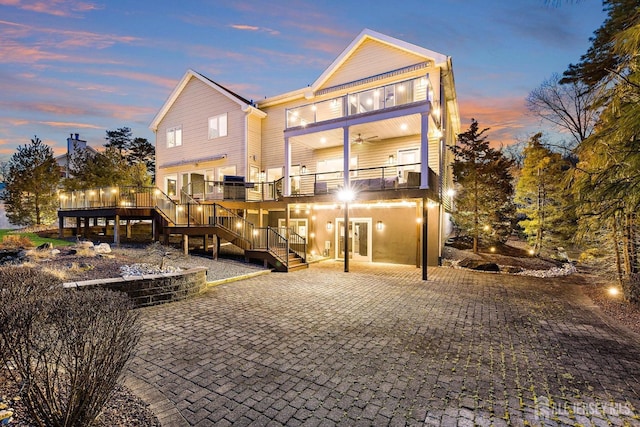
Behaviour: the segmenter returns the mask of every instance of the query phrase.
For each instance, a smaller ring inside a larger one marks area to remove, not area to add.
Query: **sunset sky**
[[[0,0],[0,159],[7,160],[19,145],[27,144],[35,134],[61,155],[69,133],[78,133],[95,148],[104,144],[105,131],[125,126],[131,127],[135,136],[156,140],[148,125],[185,72],[190,67],[249,99],[259,99],[304,87],[313,82],[365,27],[434,50],[452,57],[464,131],[473,117],[484,127],[490,127],[489,138],[495,144],[508,144],[545,128],[525,111],[524,100],[528,93],[554,72],[561,73],[588,49],[590,37],[606,18],[600,1],[491,0],[323,1],[108,0],[87,1],[69,0]]]

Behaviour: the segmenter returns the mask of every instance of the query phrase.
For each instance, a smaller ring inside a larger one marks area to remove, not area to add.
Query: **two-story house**
[[[363,30],[310,86],[254,102],[241,96],[194,70],[187,71],[149,126],[156,133],[156,178],[158,198],[153,198],[162,220],[154,225],[155,234],[182,234],[188,248],[188,236],[218,236],[245,249],[249,257],[260,258],[257,248],[271,247],[277,238],[288,253],[295,250],[302,258],[321,257],[349,261],[382,262],[437,266],[448,229],[451,181],[450,164],[452,160],[447,146],[454,144],[460,126],[451,57],[367,29]],[[121,206],[134,206],[139,199],[138,195]],[[197,228],[197,224],[214,226],[218,229]],[[220,239],[214,239],[214,250]]]
[[[249,101],[195,71],[188,70],[150,126],[156,135],[157,183],[166,194],[179,198],[183,192],[200,203],[217,202],[243,211],[246,219],[258,225],[292,229],[307,240],[308,253],[342,259],[346,242],[351,259],[370,262],[421,263],[425,235],[429,265],[437,264],[447,225],[448,190],[451,184],[447,146],[455,143],[459,122],[451,59],[445,55],[369,30],[364,30],[310,86],[255,102]],[[343,188],[353,191],[346,217]],[[345,217],[348,223],[346,240],[344,229]]]

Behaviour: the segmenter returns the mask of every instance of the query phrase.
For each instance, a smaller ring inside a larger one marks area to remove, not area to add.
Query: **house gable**
[[[192,70],[188,70],[173,91],[165,103],[154,118],[149,127],[153,132],[157,131],[158,126],[168,112],[192,79],[197,79],[206,85],[240,106],[243,111],[248,111],[252,109],[251,101],[245,99],[204,76]]]
[[[426,65],[432,66],[446,63],[447,57],[436,52],[369,30],[365,29],[338,57],[312,85],[312,90],[316,92],[355,81],[367,77],[379,75],[387,72],[409,68],[413,66]]]

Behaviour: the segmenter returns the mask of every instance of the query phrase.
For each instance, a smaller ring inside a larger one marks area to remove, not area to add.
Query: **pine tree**
[[[574,192],[581,213],[589,218],[581,222],[582,234],[594,241],[607,235],[608,248],[616,255],[617,272],[627,300],[640,302],[640,267],[639,230],[637,212],[640,206],[640,98],[640,7],[637,1],[625,0],[604,0],[605,9],[608,13],[608,18],[592,39],[592,45],[579,63],[565,72],[565,79],[576,79],[604,89],[595,107],[603,109],[593,134],[579,145],[577,150],[580,160],[575,176],[576,188]],[[598,228],[608,231],[602,234]]]
[[[545,248],[552,246],[563,246],[568,243],[574,233],[576,220],[574,212],[571,208],[570,194],[565,185],[565,174],[569,167],[569,162],[558,153],[554,153],[542,144],[542,132],[532,136],[524,152],[524,161],[515,191],[515,201],[518,213],[526,217],[518,223],[523,227],[524,231],[537,256]]]
[[[29,145],[19,146],[9,162],[7,175],[5,176],[6,184],[6,192],[5,196],[7,217],[12,224],[19,225],[35,225],[50,224],[55,220],[58,203],[56,191],[60,180],[60,171],[53,155],[53,150],[41,141],[38,137],[34,136]]]
[[[472,119],[472,123],[467,131],[458,135],[458,144],[451,149],[455,157],[453,168],[454,181],[458,187],[454,220],[461,232],[472,237],[473,241],[473,251],[477,253],[480,239],[503,242],[511,235],[514,214],[512,177],[510,172],[513,162],[505,157],[501,152],[490,147],[489,142],[484,134],[488,129],[479,130],[478,122]]]

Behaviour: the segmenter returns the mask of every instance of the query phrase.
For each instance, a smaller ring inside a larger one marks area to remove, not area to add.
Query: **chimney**
[[[75,133],[75,139],[78,140],[79,140],[79,133]]]

